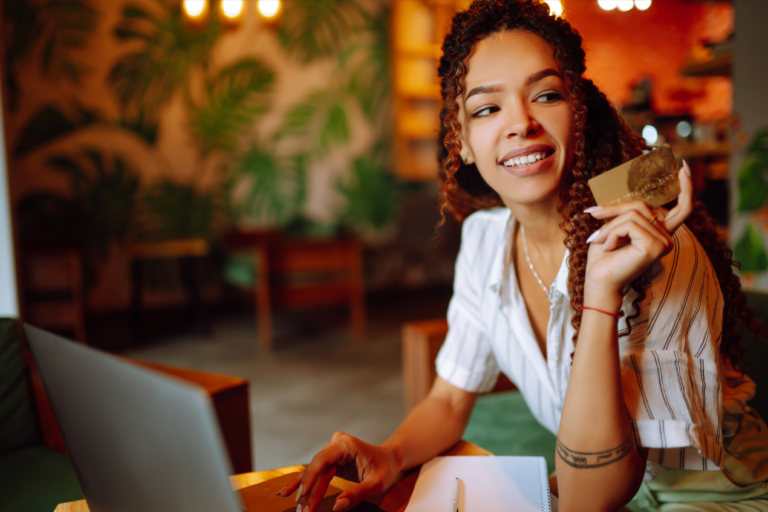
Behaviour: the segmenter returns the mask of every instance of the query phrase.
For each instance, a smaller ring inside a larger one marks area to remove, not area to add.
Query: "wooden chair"
[[[339,238],[314,240],[277,238],[255,245],[256,285],[256,311],[260,344],[263,349],[271,351],[273,347],[272,312],[274,307],[302,308],[342,303],[348,303],[350,310],[350,329],[354,336],[361,337],[365,334],[365,313],[362,250],[358,240],[351,238]]]
[[[403,380],[406,410],[409,411],[427,396],[437,376],[435,364],[435,360],[448,332],[448,325],[446,320],[440,319],[408,323],[404,324],[402,334]],[[491,393],[518,389],[515,385],[502,373]]]
[[[86,343],[85,301],[80,252],[74,248],[25,248],[22,253],[21,275],[22,297],[22,313],[24,321],[49,330],[70,333],[78,341]]]

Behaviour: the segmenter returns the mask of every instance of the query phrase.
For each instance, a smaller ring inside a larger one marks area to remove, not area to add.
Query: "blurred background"
[[[436,74],[441,42],[454,13],[470,5],[464,0],[28,0],[2,2],[2,86],[9,206],[14,227],[18,306],[24,319],[96,347],[138,359],[249,378],[255,468],[266,469],[308,461],[335,430],[344,430],[371,442],[381,442],[404,417],[400,327],[406,322],[445,318],[461,228],[449,218],[439,230],[436,142],[440,97]],[[766,169],[768,165],[768,99],[766,95],[766,2],[752,1],[640,0],[546,0],[552,11],[565,17],[582,34],[587,55],[587,76],[596,82],[634,130],[653,145],[671,144],[676,155],[692,164],[696,189],[740,261],[746,286],[768,289]]]

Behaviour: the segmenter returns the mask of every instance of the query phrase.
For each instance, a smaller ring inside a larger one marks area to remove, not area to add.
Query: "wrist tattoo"
[[[630,435],[623,443],[616,448],[599,452],[580,452],[569,449],[557,438],[556,450],[559,456],[564,462],[573,467],[584,469],[595,468],[606,466],[616,462],[623,458],[631,451],[634,444],[634,436]]]

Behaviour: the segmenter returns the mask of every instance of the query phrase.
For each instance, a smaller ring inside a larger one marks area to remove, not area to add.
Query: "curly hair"
[[[572,166],[564,178],[558,211],[564,219],[560,225],[566,235],[565,244],[569,252],[568,265],[569,271],[568,284],[575,344],[580,330],[588,247],[585,240],[604,223],[582,211],[596,204],[587,183],[589,179],[642,154],[648,147],[642,137],[633,134],[603,93],[583,74],[586,68],[581,36],[564,18],[550,15],[548,7],[537,0],[475,0],[468,10],[456,14],[442,47],[443,53],[438,67],[443,105],[441,112],[438,151],[443,198],[440,210],[443,221],[446,208],[460,222],[476,210],[505,206],[500,197],[484,180],[474,164],[465,164],[460,157],[461,133],[458,98],[463,94],[463,80],[467,73],[467,58],[478,42],[495,33],[514,30],[527,31],[542,38],[551,49],[565,83],[567,98],[573,112],[571,141],[574,153]],[[735,322],[741,321],[761,338],[766,339],[766,330],[754,317],[732,267],[738,267],[724,241],[717,235],[714,223],[703,204],[697,202],[686,224],[708,254],[724,296],[723,331],[719,353],[735,365],[744,356]],[[639,304],[644,300],[647,278],[644,273],[625,290],[625,295],[632,288],[638,296],[633,302],[634,312],[627,319],[627,330],[619,334],[623,336],[631,334],[633,320],[639,315]]]

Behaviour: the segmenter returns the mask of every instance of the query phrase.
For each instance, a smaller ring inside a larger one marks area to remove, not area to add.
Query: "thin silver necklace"
[[[524,228],[521,224],[521,229],[524,247],[524,252],[527,263],[533,274],[543,290],[548,296],[549,291],[545,286],[534,268],[529,257],[525,235]]]

